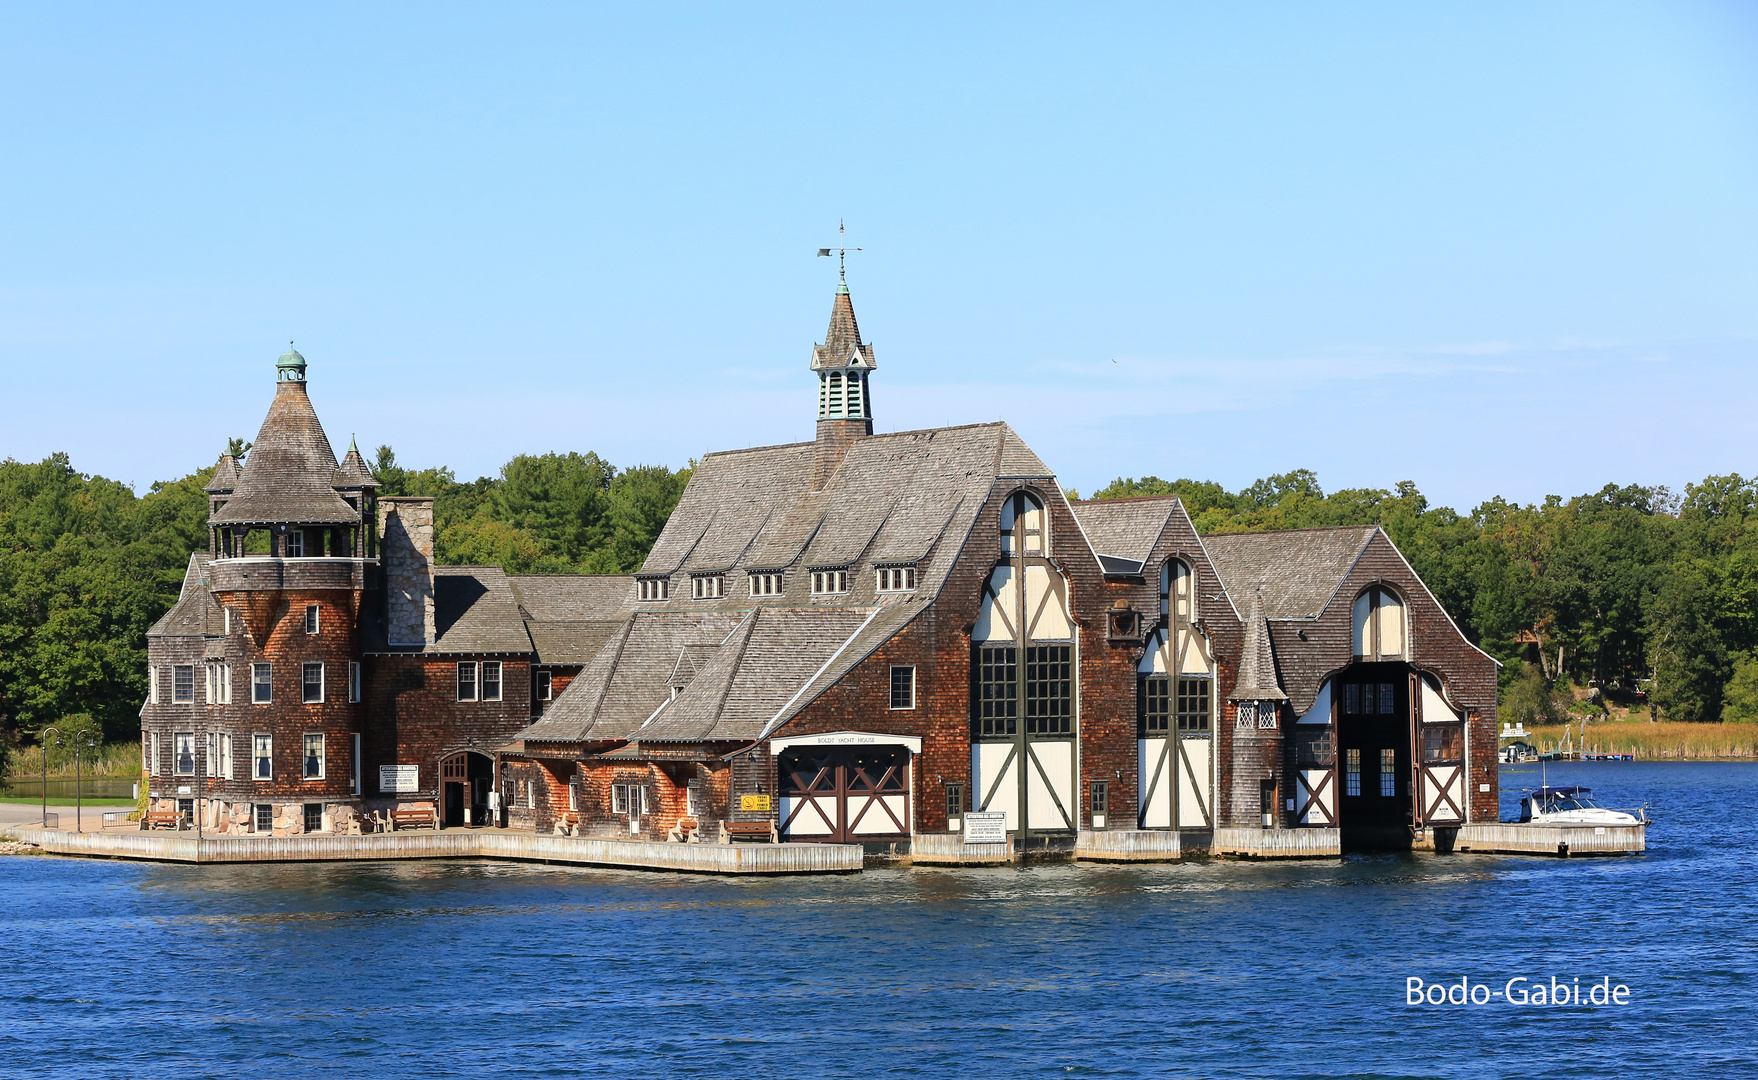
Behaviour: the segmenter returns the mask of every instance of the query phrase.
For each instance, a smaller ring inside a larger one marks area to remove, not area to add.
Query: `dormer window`
[[[767,571],[749,574],[749,596],[754,597],[776,596],[782,594],[783,576],[781,571]]]
[[[827,595],[841,594],[849,592],[847,567],[815,570],[811,574],[811,591],[813,595]]]
[[[911,565],[877,567],[877,590],[882,593],[912,592],[916,587],[915,567]]]
[[[663,601],[669,598],[669,577],[664,577],[638,578],[638,599],[643,602],[654,601]]]
[[[722,598],[723,593],[724,574],[692,576],[692,599],[698,600]]]
[[[1044,555],[1046,551],[1046,516],[1042,502],[1030,492],[1018,491],[1009,496],[1003,505],[1000,519],[1001,549],[1004,554]]]

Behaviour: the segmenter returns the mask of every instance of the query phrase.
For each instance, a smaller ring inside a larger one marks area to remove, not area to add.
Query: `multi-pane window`
[[[890,708],[894,710],[914,709],[916,704],[915,699],[916,688],[915,683],[916,668],[912,666],[892,666],[890,670]]]
[[[553,676],[549,670],[540,670],[535,673],[535,693],[537,700],[547,701],[552,699]]]
[[[782,591],[782,573],[778,571],[768,571],[770,572],[750,573],[749,578],[749,595],[755,597],[781,595]]]
[[[1170,728],[1172,702],[1170,690],[1171,679],[1161,676],[1145,677],[1140,680],[1139,711],[1141,731],[1143,736],[1164,735]]]
[[[173,665],[173,703],[194,703],[194,665]]]
[[[953,820],[961,818],[964,812],[964,787],[961,783],[946,784],[945,790],[947,818]]]
[[[320,733],[309,733],[304,735],[303,776],[304,780],[322,780],[325,775],[325,758],[324,735]]]
[[[305,539],[303,530],[295,529],[287,533],[285,542],[286,548],[286,557],[293,558],[304,557]]]
[[[481,696],[483,701],[499,701],[502,697],[502,661],[486,661],[481,663]]]
[[[567,809],[571,812],[577,812],[579,808],[579,779],[576,775],[570,779],[567,786]]]
[[[1380,796],[1385,797],[1391,797],[1396,795],[1396,769],[1395,750],[1391,748],[1383,748],[1380,752]]]
[[[189,732],[178,732],[173,734],[173,774],[181,776],[194,775],[196,770],[195,745],[195,735]]]
[[[1378,697],[1379,707],[1378,711],[1382,715],[1390,715],[1394,713],[1394,683],[1380,683]]]
[[[1349,796],[1361,796],[1361,752],[1359,748],[1348,748],[1345,755],[1345,794]]]
[[[692,599],[714,599],[721,598],[723,594],[724,575],[715,574],[694,576],[691,580],[692,588]]]
[[[1257,728],[1262,729],[1275,729],[1278,725],[1278,706],[1273,702],[1257,702]]]
[[[1027,734],[1067,734],[1071,731],[1072,708],[1072,647],[1067,645],[1029,646],[1026,651],[1025,696]]]
[[[230,663],[225,661],[208,662],[204,667],[206,687],[206,700],[208,704],[231,704],[231,674]]]
[[[252,756],[253,762],[252,779],[258,781],[271,780],[273,775],[272,764],[272,736],[268,734],[255,734],[252,738]]]
[[[315,604],[310,604],[304,606],[304,625],[305,633],[309,635],[317,635],[320,631],[320,606]]]
[[[305,832],[309,833],[321,831],[323,826],[323,803],[305,803],[303,807],[303,827]]]
[[[978,669],[978,706],[980,735],[1014,735],[1017,730],[1018,703],[1017,698],[1017,648],[1010,647],[986,647],[979,650]]]
[[[903,592],[912,591],[916,588],[915,567],[911,566],[881,567],[877,568],[877,588],[879,592]]]
[[[669,598],[669,578],[659,577],[638,579],[638,600],[643,601],[662,601]]]
[[[478,701],[477,666],[475,662],[457,662],[457,701]]]
[[[815,595],[839,594],[848,592],[848,572],[846,568],[815,570],[811,572],[811,592]]]
[[[1096,819],[1107,814],[1108,798],[1108,781],[1093,781],[1090,785],[1090,812]]]
[[[1004,554],[1042,555],[1045,551],[1045,513],[1042,502],[1030,493],[1021,491],[1008,496],[1002,507],[1000,518],[1001,549]]]
[[[1462,733],[1459,726],[1452,724],[1424,725],[1423,737],[1424,745],[1424,761],[1429,762],[1457,762],[1462,760]]]
[[[307,662],[302,664],[302,688],[301,699],[302,703],[321,703],[324,699],[324,665],[320,662]]]
[[[258,704],[266,704],[272,702],[272,665],[268,663],[254,663],[252,667],[252,702]]]
[[[274,811],[273,804],[254,804],[254,831],[261,833],[271,833],[273,829]]]
[[[1396,683],[1380,683],[1348,684],[1344,686],[1343,712],[1347,715],[1394,715],[1396,702]]]
[[[1180,678],[1178,682],[1177,707],[1177,729],[1182,732],[1208,732],[1211,726],[1211,680],[1204,678]]]
[[[629,786],[625,784],[611,784],[611,812],[616,815],[626,815],[629,811]]]
[[[357,704],[361,699],[361,666],[359,662],[349,661],[349,679],[348,702]]]

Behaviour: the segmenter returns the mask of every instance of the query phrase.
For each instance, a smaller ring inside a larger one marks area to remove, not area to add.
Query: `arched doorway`
[[[493,760],[486,755],[471,751],[463,751],[444,758],[440,765],[442,822],[445,827],[484,826],[494,824],[488,804],[493,785]]]

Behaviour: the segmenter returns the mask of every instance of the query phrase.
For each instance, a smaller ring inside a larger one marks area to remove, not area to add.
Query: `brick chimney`
[[[433,559],[434,548],[433,499],[429,497],[381,497],[378,501],[378,522],[385,579],[387,642],[392,645],[430,645],[436,640]]]

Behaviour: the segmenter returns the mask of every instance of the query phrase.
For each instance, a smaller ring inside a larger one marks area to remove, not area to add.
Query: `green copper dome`
[[[304,357],[293,348],[290,341],[290,347],[277,361],[277,372],[279,381],[304,381],[305,376],[306,364]]]

